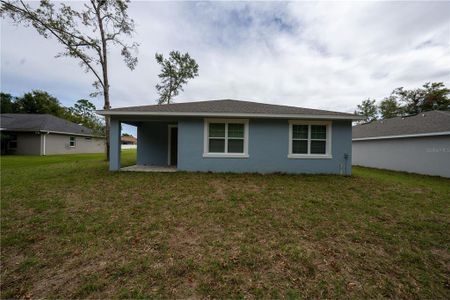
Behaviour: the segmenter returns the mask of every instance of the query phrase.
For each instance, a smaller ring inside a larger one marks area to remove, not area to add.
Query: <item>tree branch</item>
[[[94,75],[103,87],[103,81],[98,73],[90,63],[84,56],[79,53],[81,53],[79,49],[76,48],[79,46],[90,46],[97,50],[95,46],[88,42],[76,44],[72,45],[61,37],[57,31],[53,28],[35,16],[34,12],[29,11],[26,5],[22,0],[20,1],[23,7],[21,8],[12,4],[2,0],[1,3],[5,5],[8,8],[17,12],[30,19],[34,22],[38,23],[47,30],[55,37],[64,45],[70,50],[70,53],[72,53],[82,60],[84,64],[88,67],[88,69],[92,71]],[[67,35],[72,36],[71,34],[63,31],[62,33]],[[84,39],[80,39],[84,41]]]
[[[82,36],[80,36],[65,30],[61,28],[53,28],[53,30],[57,30],[60,34],[64,34],[69,36],[75,39],[77,39],[84,43],[86,46],[90,46],[94,48],[98,48],[98,44],[97,46],[94,42],[88,40]],[[20,0],[21,3],[23,7],[23,9],[20,8],[9,3],[7,4],[14,7],[18,9],[21,13],[26,13],[31,16],[32,14],[35,19],[39,20],[42,25],[44,26],[44,24],[40,19],[33,15],[34,12],[31,12],[23,1],[24,0]],[[3,3],[8,3],[5,1],[0,1]],[[48,28],[48,27],[49,26],[45,27]]]

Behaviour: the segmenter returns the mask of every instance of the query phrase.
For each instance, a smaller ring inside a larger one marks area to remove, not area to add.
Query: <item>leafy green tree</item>
[[[161,65],[161,72],[158,77],[161,78],[161,83],[156,85],[156,88],[160,96],[157,104],[163,104],[165,103],[170,104],[173,98],[179,94],[179,91],[183,91],[183,85],[187,84],[188,80],[198,76],[198,71],[199,67],[195,60],[187,53],[183,54],[177,51],[170,51],[168,59],[164,59],[163,55],[156,53],[155,56],[157,63]]]
[[[3,113],[13,113],[15,112],[14,105],[14,98],[11,94],[1,92],[3,93],[0,93],[1,102],[0,105],[0,112]]]
[[[67,119],[75,123],[80,124],[93,130],[98,135],[104,134],[104,126],[99,117],[95,114],[96,106],[88,100],[84,99],[80,99],[73,106],[68,109],[68,115]]]
[[[361,104],[357,105],[357,109],[354,114],[365,116],[365,118],[362,122],[370,122],[377,119],[377,113],[378,109],[375,103],[376,101],[377,100],[372,100],[369,98],[365,100],[363,100]]]
[[[436,82],[432,83],[428,82],[423,85],[424,91],[424,97],[422,105],[422,111],[432,110],[436,109],[437,110],[450,110],[450,100],[449,96],[450,92],[450,89],[446,88],[443,82]]]
[[[417,114],[423,111],[436,110],[450,110],[450,89],[446,88],[443,82],[437,82],[431,83],[426,83],[420,88],[408,90],[401,87],[394,89],[389,97],[384,98],[377,107],[375,104],[375,100],[365,99],[355,112],[356,113],[366,116],[366,122],[376,119],[378,111],[383,119],[395,117],[401,115],[412,115]]]
[[[73,107],[69,108],[69,112],[81,118],[90,119],[92,119],[96,117],[95,111],[96,109],[95,105],[88,100],[84,99],[80,99],[75,103]]]
[[[26,93],[21,97],[13,97],[11,94],[1,93],[1,105],[2,113],[23,113],[46,114],[50,114],[90,128],[97,134],[102,135],[104,134],[104,125],[102,121],[95,113],[96,108],[95,105],[88,100],[84,99],[79,100],[71,107],[67,108],[61,105],[58,99],[44,91],[34,90],[32,92]]]
[[[406,114],[415,114],[419,113],[422,109],[422,105],[425,93],[424,94],[424,90],[419,88],[411,90],[406,90],[402,87],[398,87],[392,92],[392,96],[398,97],[399,101],[402,105],[402,108]]]
[[[33,91],[26,93],[21,97],[18,97],[14,103],[15,111],[17,113],[23,113],[46,114],[50,114],[55,116],[64,118],[66,114],[66,110],[56,98],[44,91],[38,90],[33,90]]]
[[[95,79],[93,84],[96,90],[91,96],[102,94],[104,101],[103,109],[110,109],[110,87],[108,73],[108,54],[111,46],[117,46],[121,48],[121,53],[127,66],[133,71],[137,63],[137,58],[132,55],[132,51],[136,49],[138,45],[134,43],[129,44],[124,41],[123,37],[131,37],[134,32],[134,23],[127,13],[129,0],[89,0],[78,10],[71,7],[68,2],[63,2],[58,5],[48,0],[41,0],[38,6],[33,6],[22,0],[1,0],[1,5],[0,13],[2,17],[9,17],[16,24],[21,24],[34,27],[40,35],[46,38],[53,36],[62,45],[64,50],[56,56],[66,56],[76,58],[85,71],[91,73]],[[109,118],[105,118],[107,143],[107,154],[109,154]]]
[[[381,101],[379,105],[379,112],[381,116],[382,119],[392,118],[401,115],[401,108],[399,105],[395,96],[390,96]]]
[[[449,97],[450,90],[445,87],[444,83],[441,82],[429,83],[430,82],[423,84],[422,88],[407,90],[402,87],[395,89],[392,93],[392,95],[398,97],[400,103],[402,103],[402,107],[406,114],[416,114],[421,112],[435,109],[438,110],[450,110],[450,101]]]

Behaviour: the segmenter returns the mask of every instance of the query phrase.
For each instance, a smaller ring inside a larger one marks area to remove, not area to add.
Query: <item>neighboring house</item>
[[[136,149],[137,147],[137,140],[135,137],[127,135],[127,136],[122,135],[121,138],[121,148],[124,149]]]
[[[450,112],[446,111],[428,111],[417,115],[405,117],[399,117],[371,122],[353,127],[353,164],[357,165],[423,174],[450,177]]]
[[[104,137],[93,134],[92,130],[83,126],[68,121],[48,114],[0,114],[0,127],[2,138],[2,154],[39,155],[61,154],[82,153],[99,153],[105,151],[105,141]]]
[[[233,100],[214,100],[209,101],[129,107],[98,111],[102,115],[111,117],[110,143],[110,170],[120,170],[120,133],[121,123],[137,126],[138,137],[137,158],[137,165],[164,166],[171,165],[182,171],[243,172],[269,173],[274,172],[297,173],[318,173],[351,174],[351,121],[362,118],[351,114],[320,110]]]
[[[124,145],[137,145],[137,139],[135,137],[131,136],[123,136],[122,134],[121,139],[121,144]]]

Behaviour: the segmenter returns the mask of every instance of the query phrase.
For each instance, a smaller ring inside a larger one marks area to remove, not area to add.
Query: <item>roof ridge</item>
[[[45,125],[47,125],[49,120],[48,116],[52,116],[51,115],[46,113],[47,114],[42,114],[42,116],[46,116],[46,118],[42,118],[41,128],[45,129],[46,130],[47,130],[47,126]]]
[[[446,115],[446,116],[450,116],[450,111],[434,110],[428,110],[430,111],[425,111],[419,112],[415,114],[406,115],[402,115],[384,119],[380,119],[374,120],[360,124],[355,125],[354,127],[365,125],[371,125],[379,123],[389,122],[393,121],[397,119],[405,119],[410,118],[419,117],[423,114],[433,113],[435,112]]]
[[[168,105],[188,104],[197,103],[209,102],[220,101],[233,101],[246,102],[242,100],[228,99],[214,99],[212,100],[207,100],[193,101],[181,102],[162,104],[155,103],[155,104],[136,105],[130,106],[125,106],[113,108],[112,109],[128,108],[143,107],[153,106]]]
[[[360,139],[393,136],[402,136],[415,134],[419,134],[423,135],[433,133],[450,132],[450,124],[449,120],[450,114],[444,111],[425,111],[413,115],[396,117],[369,123],[361,124],[353,127],[353,139]]]
[[[438,110],[434,110],[432,111],[437,112],[443,114],[447,116],[450,116],[450,111]]]
[[[20,113],[18,114],[10,114],[6,115],[2,114],[2,127],[5,126],[12,129],[23,129],[36,131],[36,130],[57,132],[66,133],[84,134],[91,135],[93,134],[93,130],[90,128],[83,125],[78,124],[67,119],[63,118],[50,114],[34,114]],[[5,125],[8,118],[8,125]]]
[[[398,119],[402,119],[416,117],[420,115],[422,113],[416,113],[418,114],[408,115],[402,116],[402,115],[384,119],[379,119],[373,120],[369,122],[361,123],[363,124],[358,124],[352,127],[356,127],[364,125],[368,125],[383,124],[386,122],[390,122],[394,121]]]
[[[260,104],[264,105],[282,107],[289,108],[293,108],[297,109],[299,108],[314,111],[318,111],[334,113],[335,113],[337,112],[342,114],[355,115],[352,113],[338,111],[334,111],[326,109],[312,108],[307,107],[290,105],[280,104],[269,103],[252,101],[244,100],[236,100],[230,99],[230,100],[242,102],[246,102]]]
[[[65,122],[67,124],[75,124],[76,126],[83,127],[83,128],[89,130],[93,130],[81,124],[76,123],[65,118],[60,117],[50,114],[47,113],[42,115],[50,116],[51,118],[59,120]],[[48,122],[48,119],[47,120]]]
[[[205,100],[193,101],[181,102],[165,104],[157,104],[139,105],[120,107],[113,108],[110,110],[119,110],[123,109],[130,110],[137,108],[145,108],[163,106],[167,106],[167,107],[179,105],[186,105],[206,103],[215,102],[230,102],[245,103],[249,103],[258,105],[262,105],[274,107],[290,108],[295,109],[302,109],[312,111],[317,111],[331,113],[337,113],[344,114],[349,116],[353,116],[353,113],[328,110],[326,109],[311,108],[299,106],[280,104],[262,102],[246,100],[228,99],[213,99],[211,100]],[[106,111],[104,110],[98,110],[101,111]]]

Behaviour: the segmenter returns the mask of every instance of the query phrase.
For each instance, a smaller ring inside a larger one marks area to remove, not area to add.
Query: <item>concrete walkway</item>
[[[124,167],[120,169],[121,171],[136,172],[175,172],[177,171],[176,166],[154,166],[136,165],[131,165],[133,166]]]

